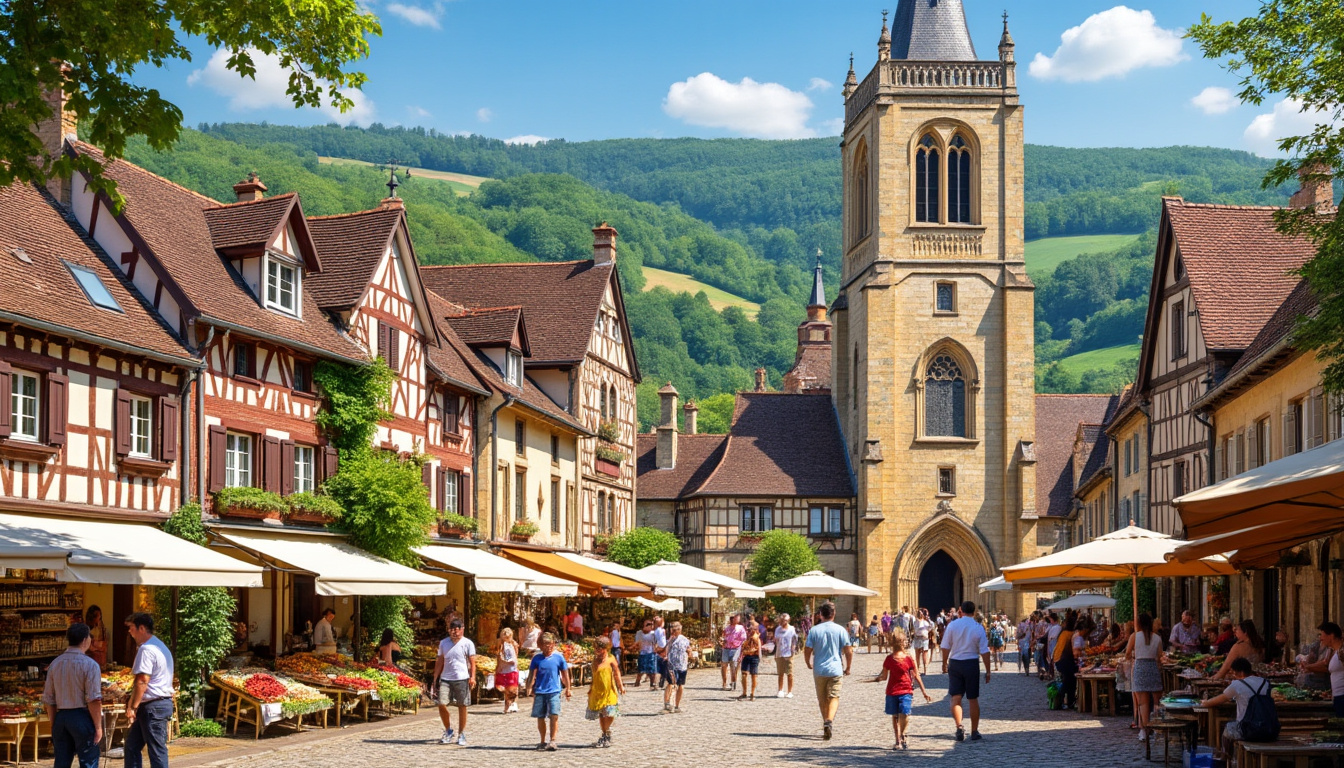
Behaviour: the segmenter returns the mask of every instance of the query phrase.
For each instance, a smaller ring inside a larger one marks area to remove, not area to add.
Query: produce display
[[[9,696],[0,696],[0,718],[22,718],[33,717],[43,714],[44,708],[40,700],[40,691],[38,696],[17,695]]]
[[[419,697],[421,689],[420,683],[396,667],[384,667],[377,663],[368,664],[356,662],[349,656],[337,654],[296,653],[276,660],[276,670],[321,685],[339,686],[361,691],[376,691],[379,699],[396,704],[411,702]],[[485,657],[478,657],[478,668]]]
[[[380,700],[394,704],[405,704],[417,700],[421,694],[421,684],[394,667],[383,667],[375,665],[368,665],[360,669],[349,672],[350,676],[364,679],[374,683]]]
[[[1276,701],[1327,701],[1331,699],[1330,692],[1323,690],[1304,689],[1288,684],[1279,684],[1273,686],[1271,697]]]
[[[216,674],[221,682],[244,692],[249,696],[264,703],[279,703],[284,718],[294,718],[333,707],[331,699],[312,687],[289,678],[272,674],[268,671],[254,668],[221,671]]]
[[[129,668],[109,668],[102,673],[102,682],[103,702],[108,703],[121,703],[127,700],[133,687],[134,677]]]
[[[568,641],[560,644],[557,647],[569,664],[585,664],[591,662],[594,655],[593,647],[590,640],[585,639],[577,643]]]
[[[477,668],[478,672],[485,674],[493,674],[497,668],[497,661],[494,656],[478,655],[476,661]]]

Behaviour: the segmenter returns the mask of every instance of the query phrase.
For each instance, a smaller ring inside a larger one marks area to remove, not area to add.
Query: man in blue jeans
[[[97,768],[100,756],[100,744],[102,739],[101,674],[98,663],[86,654],[91,644],[90,629],[85,623],[74,623],[66,631],[68,649],[49,666],[42,696],[51,724],[55,768],[71,768],[74,759],[78,756],[80,768]]]
[[[127,729],[124,747],[124,768],[142,768],[142,750],[148,749],[150,768],[168,768],[168,725],[173,713],[173,690],[174,662],[171,652],[154,634],[153,618],[148,613],[133,613],[126,621],[129,634],[138,647],[131,671],[134,676],[134,683],[126,708]]]

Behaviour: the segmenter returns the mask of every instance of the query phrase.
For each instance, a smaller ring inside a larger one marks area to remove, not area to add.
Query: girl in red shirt
[[[911,712],[914,686],[918,686],[927,703],[932,701],[921,679],[914,658],[905,653],[909,642],[904,630],[895,629],[892,636],[892,653],[884,660],[882,673],[871,682],[887,681],[885,710],[887,715],[891,716],[896,740],[893,749],[908,749],[906,734],[908,718]]]

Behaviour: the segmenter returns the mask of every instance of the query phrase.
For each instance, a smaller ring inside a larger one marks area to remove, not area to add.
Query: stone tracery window
[[[972,136],[963,128],[949,128],[945,134],[932,130],[920,134],[911,159],[913,179],[912,189],[914,222],[924,224],[977,224],[978,212],[975,202],[977,166],[973,156],[975,149]],[[952,138],[943,140],[949,133]]]
[[[947,192],[948,196],[947,212],[948,222],[971,224],[971,177],[972,169],[970,148],[964,137],[958,133],[949,144],[947,168],[948,174]]]
[[[921,138],[915,157],[915,218],[917,222],[934,223],[940,222],[940,154],[938,143],[932,134],[926,134]]]
[[[925,411],[925,435],[935,437],[967,437],[966,400],[966,378],[959,363],[949,353],[942,353],[935,356],[926,368],[924,401]]]
[[[869,235],[871,230],[869,159],[866,144],[860,143],[855,158],[853,167],[852,208],[853,212],[851,222],[853,228],[852,242],[857,243]]]

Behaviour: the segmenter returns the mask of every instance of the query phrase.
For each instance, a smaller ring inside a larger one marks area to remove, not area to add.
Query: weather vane
[[[389,179],[385,186],[389,187],[389,198],[397,198],[397,188],[410,180],[412,174],[410,167],[406,167],[402,168],[406,182],[403,182],[398,179],[397,173],[401,164],[399,160],[391,157],[381,168],[389,171]]]

